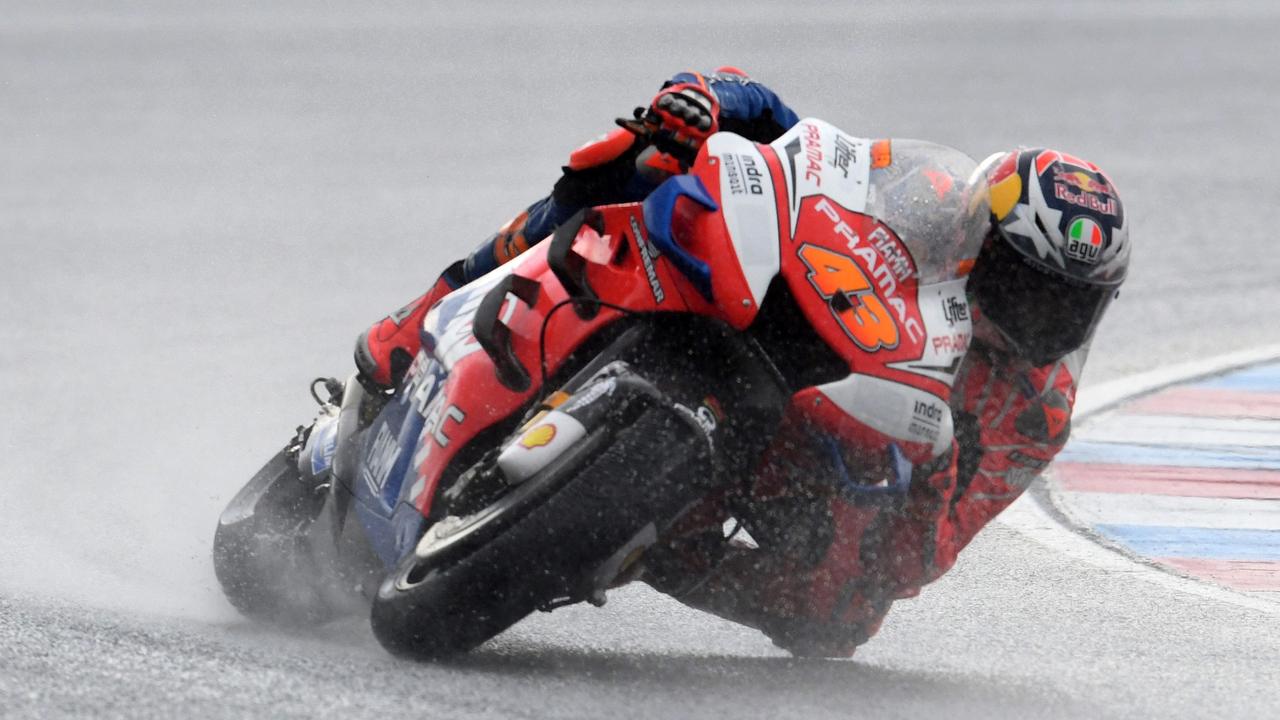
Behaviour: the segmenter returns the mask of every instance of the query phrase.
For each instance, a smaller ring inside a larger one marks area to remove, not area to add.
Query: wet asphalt
[[[0,414],[0,717],[367,717],[405,713],[427,717],[1267,717],[1280,683],[1280,614],[1222,603],[1072,560],[998,524],[973,544],[950,575],[894,609],[881,633],[849,662],[793,661],[752,631],[697,614],[641,588],[615,593],[605,609],[571,608],[535,617],[465,660],[441,666],[390,659],[358,620],[299,637],[242,622],[220,597],[208,558],[216,514],[236,489],[312,411],[304,387],[314,375],[347,373],[354,335],[425,287],[438,271],[551,186],[569,150],[610,127],[675,71],[734,63],[771,85],[796,109],[865,136],[921,137],[953,145],[977,157],[1015,145],[1051,145],[1092,159],[1111,173],[1131,213],[1135,271],[1094,344],[1086,385],[1174,362],[1280,341],[1280,254],[1271,250],[1280,200],[1280,83],[1275,72],[1280,9],[1270,3],[877,3],[832,7],[817,2],[649,3],[607,8],[586,4],[282,3],[0,3],[0,394],[7,400]]]

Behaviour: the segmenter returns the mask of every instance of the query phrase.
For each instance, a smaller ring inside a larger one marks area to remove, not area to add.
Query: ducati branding
[[[659,256],[659,252],[653,248],[642,231],[635,215],[629,217],[631,229],[634,235],[641,259],[655,302],[660,305],[665,299],[665,293],[655,267],[654,260]]]

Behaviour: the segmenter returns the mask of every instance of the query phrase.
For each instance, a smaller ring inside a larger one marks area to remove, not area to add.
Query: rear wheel
[[[332,612],[317,591],[314,570],[305,543],[305,532],[320,509],[324,496],[306,483],[297,469],[296,456],[285,449],[276,454],[237,494],[220,517],[214,540],[213,555],[215,573],[227,598],[242,614],[256,619],[283,625],[301,625],[317,623],[329,618]]]

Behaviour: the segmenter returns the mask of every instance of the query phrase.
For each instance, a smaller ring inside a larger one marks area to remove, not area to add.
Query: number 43
[[[866,275],[851,257],[805,242],[797,253],[809,270],[807,278],[821,297],[826,300],[831,311],[847,335],[862,349],[870,352],[885,348],[891,349],[897,346],[899,337],[898,327],[888,309],[876,294]]]

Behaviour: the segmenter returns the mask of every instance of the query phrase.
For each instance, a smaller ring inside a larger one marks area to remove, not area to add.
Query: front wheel
[[[393,653],[424,658],[436,658],[469,651],[555,599],[579,593],[584,579],[651,523],[671,517],[706,491],[704,485],[682,482],[692,464],[709,473],[710,467],[695,454],[687,426],[665,409],[649,409],[635,424],[617,434],[612,444],[569,481],[530,508],[518,500],[449,530],[452,535],[484,531],[483,525],[507,525],[500,533],[449,563],[449,547],[440,551],[441,557],[409,555],[383,583],[373,603],[371,620],[375,637]],[[538,494],[530,483],[528,495]]]
[[[635,546],[635,539],[661,532],[713,487],[718,469],[739,472],[762,450],[787,396],[780,390],[770,364],[739,338],[711,353],[653,353],[642,365],[656,369],[649,374],[670,402],[641,403],[624,424],[596,429],[554,463],[479,512],[430,529],[425,540],[386,577],[372,603],[371,624],[378,641],[393,653],[420,658],[439,658],[471,650],[537,610],[565,597],[576,601],[590,596],[600,568]],[[697,422],[697,410],[709,395],[717,398],[717,409],[737,425],[722,420],[720,428]]]

